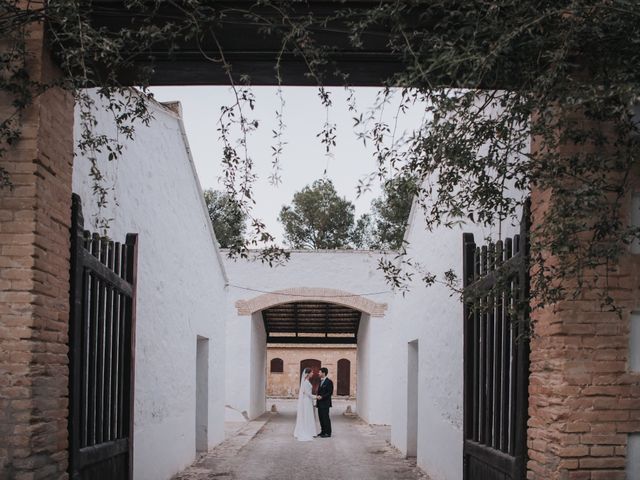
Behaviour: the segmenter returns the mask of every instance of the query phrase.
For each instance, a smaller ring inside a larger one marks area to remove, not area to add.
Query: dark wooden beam
[[[329,326],[329,307],[327,303],[325,306],[325,336],[328,336]]]
[[[169,45],[160,42],[144,52],[123,52],[123,56],[132,56],[139,67],[152,67],[151,84],[156,85],[226,85],[230,83],[230,74],[237,83],[243,75],[249,75],[251,85],[275,85],[278,81],[275,68],[279,62],[282,85],[318,85],[318,79],[310,75],[307,60],[297,52],[283,51],[281,39],[285,28],[281,14],[271,7],[256,5],[256,0],[212,1],[212,14],[225,12],[210,28],[203,29],[198,39],[190,38],[178,42],[177,48],[169,49]],[[312,14],[319,24],[329,18],[327,25],[308,27],[313,43],[330,47],[330,52],[326,57],[326,65],[315,67],[323,85],[343,86],[346,82],[342,74],[348,74],[348,84],[356,86],[381,86],[385,80],[407,67],[389,47],[388,28],[384,25],[370,26],[362,35],[362,45],[354,47],[350,39],[351,30],[345,21],[333,18],[341,8],[364,13],[370,9],[379,5],[379,1],[363,0],[310,0],[305,2],[294,2],[287,14],[294,18]],[[115,34],[123,29],[133,29],[148,22],[161,26],[169,22],[181,23],[187,16],[188,5],[171,2],[149,3],[156,8],[145,12],[126,8],[122,0],[94,0],[89,4],[91,21],[96,28],[103,28]],[[135,74],[131,71],[123,71],[118,73],[123,83],[135,83]],[[220,46],[232,70],[228,73],[220,60]],[[272,33],[266,33],[267,25]]]
[[[324,318],[327,313],[324,311],[313,311],[305,312],[301,311],[291,312],[276,312],[268,310],[265,310],[265,313],[271,318],[284,318],[293,319],[302,317],[309,318]],[[341,312],[337,313],[333,312],[329,312],[330,318],[340,319],[343,318],[349,319],[350,318],[359,318],[360,314],[361,313],[353,311],[354,312]]]
[[[362,312],[351,308],[326,302],[292,302],[271,307],[262,311],[265,328],[267,335],[272,336],[276,334],[291,334],[291,338],[301,338],[300,334],[309,334],[324,335],[324,338],[328,338],[330,334],[344,334],[356,336]]]
[[[355,336],[343,337],[309,337],[303,336],[299,337],[291,336],[267,336],[267,343],[298,344],[356,344],[357,340]]]
[[[331,329],[327,331],[323,328],[301,328],[298,332],[300,334],[310,334],[312,333],[325,334],[325,332],[329,334],[352,334],[356,333],[354,328]],[[271,327],[268,332],[270,334],[278,332],[279,333],[283,333],[290,334],[294,335],[296,332],[289,328],[283,328]]]

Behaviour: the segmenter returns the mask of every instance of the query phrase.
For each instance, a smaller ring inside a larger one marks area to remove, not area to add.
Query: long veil
[[[297,439],[302,435],[301,422],[304,412],[304,389],[305,373],[305,369],[302,370],[300,380],[299,393],[297,405],[296,422],[296,427],[294,431],[294,435]]]
[[[300,408],[300,404],[304,397],[303,391],[305,378],[305,369],[304,368],[301,374],[299,390],[298,404],[298,408]]]

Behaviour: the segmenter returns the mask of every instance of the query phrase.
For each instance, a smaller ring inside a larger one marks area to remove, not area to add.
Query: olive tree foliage
[[[383,186],[383,194],[372,201],[372,217],[374,221],[371,248],[389,250],[400,250],[403,246],[404,236],[414,196],[417,190],[413,177],[399,176],[385,182]]]
[[[313,2],[256,0],[260,13],[245,2],[232,6],[201,0],[174,2],[123,0],[123,6],[135,22],[126,23],[115,31],[94,27],[89,20],[91,3],[68,0],[24,3],[10,0],[2,3],[0,17],[3,41],[0,89],[14,99],[14,111],[0,120],[1,153],[20,138],[20,114],[40,94],[54,84],[74,92],[83,112],[81,148],[90,151],[107,150],[114,160],[120,155],[117,140],[92,136],[94,121],[83,88],[98,87],[124,136],[134,135],[134,125],[149,120],[144,104],[144,92],[121,96],[120,72],[129,72],[137,86],[148,85],[149,69],[139,67],[138,57],[146,57],[158,45],[171,53],[186,40],[212,39],[225,21],[244,22],[281,41],[281,54],[274,62],[274,83],[279,85],[281,60],[286,54],[298,57],[308,67],[308,75],[319,84],[319,100],[328,110],[327,120],[318,138],[328,152],[339,138],[331,118],[332,97],[322,86],[327,71],[342,77],[351,94],[347,107],[353,112],[355,134],[374,146],[378,168],[371,178],[410,177],[415,182],[417,199],[429,227],[447,226],[465,221],[492,224],[514,217],[527,194],[512,195],[513,190],[546,192],[546,207],[533,206],[535,228],[531,238],[532,295],[540,306],[581,295],[585,288],[597,288],[603,307],[616,308],[608,282],[608,275],[640,233],[623,211],[637,169],[640,138],[638,121],[631,113],[640,96],[640,9],[636,0],[572,0],[550,1],[492,0],[405,0],[373,2],[355,10],[337,1],[333,12],[321,15],[313,11]],[[217,129],[225,145],[222,158],[225,188],[248,214],[252,239],[234,251],[242,256],[249,245],[268,245],[262,251],[266,262],[282,256],[262,222],[251,215],[255,176],[246,138],[260,125],[250,116],[254,103],[248,72],[235,72],[222,50],[207,58],[228,73],[236,101],[221,108]],[[404,67],[384,81],[379,101],[368,110],[359,111],[347,75],[331,62],[336,46],[324,44],[318,33],[330,27],[358,49],[369,33],[381,38]],[[50,82],[29,75],[26,43],[31,27],[44,21],[63,76]],[[398,140],[393,122],[384,122],[381,114],[393,94],[400,94],[399,116],[412,104],[426,105],[424,119],[411,136]],[[411,279],[410,259],[404,256],[381,265],[394,285],[401,286]],[[273,154],[274,178],[277,182],[286,116],[282,107],[276,115]],[[176,15],[158,20],[160,5],[173,5]],[[10,185],[10,176],[6,170],[0,172],[3,185]],[[100,191],[100,174],[96,170],[96,190]]]
[[[359,249],[379,249],[379,243],[376,235],[377,233],[375,228],[374,221],[370,212],[362,215],[356,220],[351,233],[351,242],[354,248]]]
[[[319,179],[294,194],[291,206],[283,206],[279,215],[279,220],[283,226],[285,241],[291,248],[300,249],[341,249],[350,248],[351,236],[354,224],[354,204],[339,195],[330,179]]]
[[[204,191],[204,198],[209,216],[218,242],[221,248],[231,248],[244,243],[244,235],[246,232],[246,215],[234,200],[225,192],[218,191],[213,189],[208,189]]]
[[[363,249],[404,251],[404,237],[413,201],[417,188],[412,178],[400,176],[384,181],[382,194],[371,201],[371,213],[364,214],[356,220],[351,236],[351,242],[355,248]]]

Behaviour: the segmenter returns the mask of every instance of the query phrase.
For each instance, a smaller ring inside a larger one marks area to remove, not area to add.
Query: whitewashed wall
[[[229,292],[230,310],[227,322],[227,346],[226,403],[234,409],[247,412],[251,419],[264,413],[266,343],[260,314],[251,316],[238,314],[233,306],[237,300],[247,300],[268,292],[300,287],[337,289],[356,294],[378,292],[388,292],[365,297],[381,304],[389,302],[392,296],[381,272],[376,268],[381,252],[347,251],[294,251],[286,265],[270,267],[255,261],[224,259],[230,282]],[[358,413],[370,423],[389,424],[391,420],[389,409],[391,384],[391,342],[387,333],[390,328],[387,317],[370,317],[364,314],[359,333],[358,349],[370,351],[371,355],[364,357],[358,354]],[[368,391],[367,376],[375,375],[377,379],[374,391]],[[375,370],[367,364],[371,360],[376,364]],[[330,372],[329,376],[335,378],[337,372]],[[369,332],[376,332],[377,338],[373,338]],[[292,297],[292,301],[301,299]]]
[[[393,370],[393,359],[396,354],[393,343],[393,331],[394,327],[391,316],[387,315],[382,323],[378,318],[363,314],[358,334],[358,344],[357,359],[359,371],[357,388],[359,392],[364,391],[367,395],[357,395],[357,409],[360,417],[371,424],[382,424],[389,425],[392,421],[391,403],[393,390],[397,388],[395,378],[396,374]]]
[[[371,422],[369,413],[371,406],[369,399],[369,395],[360,394],[360,392],[370,392],[370,386],[371,368],[370,361],[371,357],[370,348],[370,316],[363,313],[358,330],[359,343],[356,354],[357,367],[358,369],[356,407],[358,415],[366,421]],[[385,423],[389,424],[392,421],[390,417]],[[390,383],[387,387],[391,387]]]
[[[262,317],[259,311],[251,315],[251,335],[250,339],[251,343],[250,368],[250,399],[249,414],[250,418],[254,418],[265,412],[266,406],[266,398],[265,394],[266,386],[266,333]]]
[[[196,453],[196,349],[197,335],[209,339],[208,390],[208,446],[212,446],[223,440],[224,396],[224,316],[226,304],[225,276],[204,204],[200,185],[194,169],[181,119],[172,111],[154,102],[151,106],[155,118],[149,127],[138,125],[134,143],[127,143],[123,159],[109,163],[101,154],[98,165],[106,177],[105,186],[112,188],[109,205],[99,214],[104,218],[113,218],[108,235],[121,241],[127,232],[138,233],[139,242],[135,374],[134,479],[165,480],[193,461]],[[97,213],[89,173],[89,161],[81,156],[74,161],[73,190],[82,197],[87,229]],[[100,131],[113,136],[112,117],[104,112],[96,112]],[[78,132],[79,115],[76,111],[76,136]]]
[[[408,424],[417,424],[417,463],[435,480],[458,480],[462,478],[463,414],[463,311],[459,296],[442,284],[425,287],[418,274],[409,291],[404,297],[396,296],[387,315],[393,324],[393,358],[394,384],[392,399],[392,443],[404,453],[408,454]],[[452,269],[462,279],[462,232],[474,233],[477,244],[488,236],[497,237],[497,229],[484,229],[471,225],[451,229],[439,228],[432,231],[427,230],[422,211],[414,204],[405,238],[409,243],[408,256],[421,264],[421,267],[441,278],[445,271]],[[418,349],[418,418],[407,418],[409,362],[409,343],[417,340]],[[517,227],[503,224],[502,237],[518,232]]]
[[[251,393],[252,376],[251,367],[252,347],[253,343],[251,339],[256,337],[253,331],[256,326],[251,317],[238,317],[232,296],[229,291],[229,301],[226,309],[227,313],[225,349],[225,405],[234,410],[226,410],[226,421],[240,421],[245,417],[254,418],[264,412],[249,414],[252,408]],[[242,321],[229,321],[236,318]],[[239,339],[232,342],[231,339]],[[264,348],[266,356],[266,344]]]

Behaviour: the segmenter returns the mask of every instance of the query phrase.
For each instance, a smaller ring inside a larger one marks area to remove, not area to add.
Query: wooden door
[[[322,365],[320,360],[314,359],[305,359],[300,362],[300,377],[305,368],[311,368],[313,373],[313,374],[310,380],[312,385],[314,395],[317,391],[318,387],[320,383],[319,370]]]
[[[350,361],[347,359],[340,359],[337,364],[337,396],[350,396]]]

